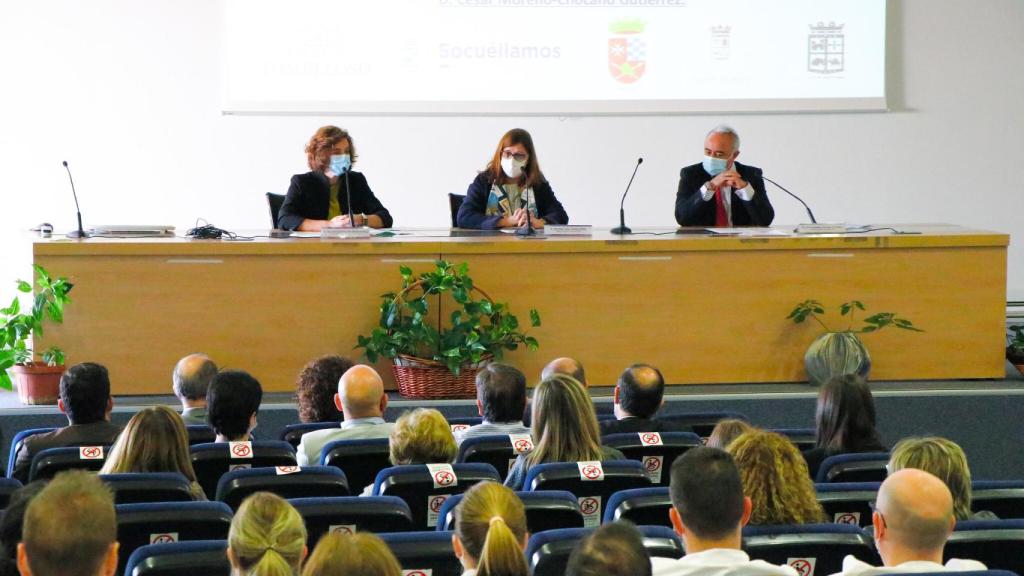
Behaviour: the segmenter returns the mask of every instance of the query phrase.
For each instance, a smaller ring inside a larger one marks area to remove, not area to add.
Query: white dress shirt
[[[312,431],[303,434],[296,451],[297,462],[298,466],[314,466],[319,465],[321,452],[325,445],[332,441],[343,440],[378,438],[387,438],[395,424],[386,422],[381,417],[370,417],[344,420],[339,427]]]
[[[774,565],[762,560],[750,560],[749,556],[741,550],[718,548],[685,555],[680,560],[656,557],[651,558],[653,576],[798,576],[797,570],[789,566]]]
[[[921,573],[944,572],[980,571],[987,570],[986,566],[980,562],[972,560],[951,559],[944,565],[929,561],[910,561],[891,567],[876,567],[866,563],[852,556],[846,556],[843,561],[843,571],[833,576],[869,576],[900,573]]]
[[[732,225],[731,200],[733,190],[731,186],[722,186],[720,189],[722,193],[724,207],[727,215],[729,227]],[[746,187],[740,190],[734,191],[737,196],[744,201],[750,201],[756,192],[752,185],[748,182]],[[714,199],[715,191],[707,187],[707,183],[700,188],[701,196],[704,201],[711,201]]]

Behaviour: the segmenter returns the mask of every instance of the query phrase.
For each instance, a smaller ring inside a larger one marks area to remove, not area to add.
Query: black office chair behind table
[[[284,195],[268,192],[265,194],[270,212],[272,228],[278,228],[278,220],[280,209],[285,199]]]
[[[467,195],[449,193],[448,195],[451,217],[451,226],[454,228],[458,228],[457,219],[458,212]]]

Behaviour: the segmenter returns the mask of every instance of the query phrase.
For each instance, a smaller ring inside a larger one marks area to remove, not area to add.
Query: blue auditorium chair
[[[823,576],[841,572],[843,558],[849,554],[872,565],[880,565],[880,560],[874,549],[872,538],[858,526],[839,524],[807,524],[803,525],[779,525],[747,526],[743,528],[743,548],[752,559],[760,559],[776,565],[790,564],[803,576]]]
[[[26,437],[57,430],[55,427],[40,427],[21,430],[15,434],[11,441],[6,475],[8,478],[12,478],[17,454]],[[27,480],[27,476],[26,478],[18,480]]]
[[[227,538],[233,513],[225,504],[218,502],[189,502],[174,502],[135,504],[118,504],[116,508],[119,549],[119,559],[118,566],[123,569],[127,566],[130,557],[135,550],[150,545],[199,540],[222,540]]]
[[[871,525],[872,510],[872,504],[876,499],[881,482],[839,482],[835,483],[815,484],[818,502],[823,506],[828,522],[866,527]]]
[[[474,417],[456,417],[448,418],[447,420],[451,428],[453,433],[457,433],[470,427],[481,424],[483,419],[479,416]]]
[[[972,559],[982,562],[990,569],[1010,570],[1024,575],[1024,519],[1010,519],[1009,520],[963,521],[958,522],[944,549],[944,561],[953,558]]]
[[[0,478],[0,511],[6,509],[10,501],[12,494],[23,486],[19,480],[11,478]]]
[[[570,529],[551,530],[531,535],[526,548],[526,554],[533,576],[564,576],[569,556],[579,541],[596,528],[574,528]],[[650,556],[677,559],[683,557],[684,551],[680,538],[670,529],[660,526],[639,526],[643,539],[644,546]]]
[[[602,445],[618,449],[629,459],[641,462],[654,485],[661,486],[669,486],[671,466],[675,459],[691,449],[703,445],[701,438],[694,433],[686,432],[669,432],[657,433],[656,438],[660,438],[660,444],[653,445],[645,438],[655,438],[654,433],[620,433],[603,436],[601,440]]]
[[[992,512],[1001,519],[1024,519],[1024,481],[972,481],[972,511],[976,512],[984,510]]]
[[[301,440],[302,435],[308,432],[319,430],[335,428],[340,428],[340,422],[316,422],[312,423],[301,423],[289,424],[285,426],[280,435],[279,439],[289,443],[296,450]]]
[[[393,533],[379,534],[380,538],[387,544],[403,569],[403,574],[417,573],[428,574],[432,576],[459,576],[464,572],[461,562],[456,558],[452,544],[452,532],[421,531],[417,532]]]
[[[351,491],[358,494],[364,487],[372,485],[379,471],[391,466],[390,459],[389,438],[374,438],[333,441],[326,444],[321,452],[319,465],[337,467],[343,471],[348,479]]]
[[[345,497],[312,497],[294,498],[289,500],[303,518],[307,529],[309,546],[312,549],[322,535],[332,531],[351,532],[371,532],[375,533],[412,531],[413,521],[412,513],[408,505],[402,499],[391,496],[347,496]]]
[[[515,492],[524,505],[528,530],[531,534],[548,530],[564,528],[583,528],[584,520],[579,508],[577,498],[569,491],[529,491]],[[440,508],[437,531],[455,530],[454,510],[463,497],[462,493],[449,497]]]
[[[516,459],[518,454],[509,435],[487,435],[467,438],[460,444],[456,462],[463,463],[484,463],[489,464],[497,470],[503,482]],[[532,449],[532,442],[529,448]]]
[[[742,413],[734,412],[702,412],[700,413],[691,413],[659,415],[657,419],[683,425],[689,427],[692,432],[703,438],[707,438],[711,433],[718,422],[724,419],[737,419],[749,422],[748,417]]]
[[[785,436],[801,451],[809,450],[815,448],[817,437],[815,428],[778,428],[776,429],[769,429],[768,431]]]
[[[185,476],[179,473],[118,473],[98,476],[113,491],[116,504],[127,504],[157,502],[185,502],[193,500],[190,483]]]
[[[232,454],[229,448],[231,444],[226,442],[197,444],[190,447],[192,463],[198,482],[208,497],[216,494],[218,483],[222,475],[233,469],[255,468],[285,466],[296,466],[295,450],[287,443],[282,441],[253,441],[251,445],[251,457],[238,457]]]
[[[85,446],[81,447],[62,447],[45,449],[33,455],[31,466],[28,478],[29,482],[41,479],[50,479],[60,472],[72,469],[82,469],[97,472],[102,468],[109,451],[109,446]],[[101,456],[94,458],[83,458],[83,451],[89,452],[94,451]]]
[[[186,425],[186,429],[188,437],[188,442],[191,447],[197,444],[216,442],[216,434],[212,428],[203,424],[192,424]]]
[[[123,573],[127,576],[228,576],[232,570],[226,554],[227,540],[202,540],[171,543],[165,543],[142,546],[134,551],[129,558]]]
[[[472,464],[452,464],[457,482],[448,486],[435,488],[433,479],[426,465],[410,465],[387,468],[378,473],[374,483],[373,495],[396,496],[405,500],[413,514],[413,530],[433,530],[436,525],[436,516],[448,495],[464,493],[471,486],[481,481],[500,481],[497,471],[490,465],[476,463]]]
[[[828,457],[823,460],[818,470],[815,482],[819,484],[837,482],[883,482],[887,476],[887,465],[891,455],[887,452],[868,452],[866,453],[856,453],[842,454]]]
[[[672,506],[669,487],[653,487],[618,491],[609,497],[604,511],[603,522],[611,522],[619,520],[627,520],[637,525],[646,525],[672,527],[669,517],[669,510]]]
[[[296,467],[288,468],[297,472],[282,473],[281,469],[274,467],[243,469],[228,472],[221,476],[216,493],[216,500],[223,502],[236,511],[245,498],[254,493],[262,491],[274,493],[283,498],[348,496],[350,492],[347,480],[344,473],[335,467],[324,466]]]
[[[641,463],[634,460],[615,460],[601,462],[604,472],[604,479],[599,481],[583,480],[581,471],[577,463],[547,463],[533,466],[528,470],[523,487],[528,491],[547,490],[565,490],[575,495],[580,503],[580,507],[585,519],[590,518],[592,522],[599,523],[602,516],[602,511],[609,498],[617,491],[638,488],[651,487],[652,485]]]

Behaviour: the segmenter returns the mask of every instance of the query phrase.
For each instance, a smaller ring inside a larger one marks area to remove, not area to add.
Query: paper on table
[[[782,230],[765,227],[724,227],[722,228],[708,228],[706,229],[716,235],[741,236],[747,237],[760,236],[788,236],[789,234]]]

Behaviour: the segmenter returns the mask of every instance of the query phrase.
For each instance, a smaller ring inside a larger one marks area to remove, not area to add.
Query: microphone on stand
[[[535,230],[532,227],[530,211],[529,194],[531,188],[527,187],[525,188],[526,198],[526,215],[527,217],[525,226],[517,229],[515,233],[518,236],[532,236],[537,234]]]
[[[346,169],[344,173],[344,177],[346,193],[346,199],[347,203],[349,220],[350,224],[350,228],[354,228],[354,217],[353,210],[351,202],[351,197],[349,175],[351,168],[351,166]]]
[[[89,234],[84,231],[82,223],[82,218],[77,198],[77,194],[73,183],[73,179],[66,160],[62,162],[68,174],[76,206],[77,221],[78,227],[76,231],[69,232],[66,236],[69,238],[88,238]]]
[[[770,179],[762,175],[762,179],[771,183],[780,189],[800,202],[804,206],[811,221],[811,223],[816,224],[817,222],[813,213],[807,204],[799,197],[782,186]]]
[[[624,202],[639,167],[643,161],[642,157],[637,160],[636,165],[620,202],[620,226],[615,228],[610,231],[612,234],[623,235],[631,234],[632,230],[625,225],[624,214]]]

